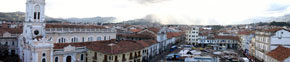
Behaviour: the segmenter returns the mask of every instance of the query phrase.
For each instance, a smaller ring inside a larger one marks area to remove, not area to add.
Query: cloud
[[[94,17],[98,16],[105,17],[116,17],[118,21],[123,21],[137,19],[147,17],[145,16],[149,14],[148,19],[159,21],[163,24],[195,24],[199,25],[218,24],[240,24],[241,22],[246,23],[250,23],[244,20],[251,18],[260,16],[263,17],[281,16],[286,14],[290,14],[290,0],[46,0],[45,15],[52,17],[59,18],[72,18],[70,17],[81,18]],[[0,0],[0,12],[11,12],[20,11],[25,12],[25,4],[26,0]],[[155,14],[151,16],[150,14]]]
[[[288,5],[286,5],[276,3],[272,3],[274,4],[271,4],[268,10],[269,11],[283,11],[288,10],[286,9],[290,7],[289,3]]]
[[[170,1],[168,0],[128,0],[131,1],[135,1],[141,4],[150,4],[162,2],[166,1]]]

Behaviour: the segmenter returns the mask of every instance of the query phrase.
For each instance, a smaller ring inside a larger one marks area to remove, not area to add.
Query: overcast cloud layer
[[[171,24],[175,23],[182,24],[197,24],[201,25],[218,24],[231,24],[252,23],[250,22],[245,22],[246,19],[256,17],[274,17],[281,16],[286,14],[290,14],[290,0],[46,0],[46,6],[45,13],[47,16],[59,18],[68,18],[75,17],[79,18],[100,16],[103,17],[114,17],[118,18],[118,21],[130,20],[131,19],[142,18],[148,15],[154,15],[157,21],[161,21],[161,23],[166,24]],[[20,11],[25,12],[25,4],[26,0],[0,0],[0,12],[11,12]]]

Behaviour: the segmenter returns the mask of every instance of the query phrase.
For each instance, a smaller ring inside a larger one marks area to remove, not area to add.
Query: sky
[[[159,21],[163,24],[184,24],[205,25],[220,24],[224,25],[231,24],[238,24],[253,23],[245,20],[256,17],[275,17],[282,16],[286,14],[290,14],[290,0],[46,0],[46,4],[45,13],[48,16],[56,18],[84,18],[100,16],[103,17],[116,17],[118,21],[123,21],[135,19],[143,18],[147,16],[152,16],[156,19],[153,20]],[[13,12],[18,11],[25,12],[25,4],[26,0],[0,0],[0,12]]]

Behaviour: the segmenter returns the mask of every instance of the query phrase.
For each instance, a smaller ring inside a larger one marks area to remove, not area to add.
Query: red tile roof
[[[279,61],[282,61],[288,58],[289,56],[290,58],[290,48],[282,47],[284,46],[279,45],[277,48],[267,53],[267,55]]]
[[[134,32],[136,32],[134,33],[142,31],[142,29],[132,29],[129,31]]]
[[[106,28],[104,26],[90,25],[79,25],[65,24],[46,24],[46,27],[44,28]]]
[[[289,31],[290,31],[290,30],[289,30],[282,28],[273,28],[269,29],[265,29],[260,31],[267,32],[275,32],[283,29]]]
[[[147,29],[154,32],[154,33],[158,33],[160,29],[161,28],[156,28],[152,27]]]
[[[182,34],[182,32],[167,32],[166,35],[167,33],[167,38],[171,38],[181,36]]]
[[[73,43],[60,43],[54,44],[54,49],[62,49],[67,46],[69,45],[77,47],[81,47],[85,46],[90,50],[101,52],[107,54],[115,54],[124,53],[137,50],[140,50],[153,44],[157,43],[157,41],[151,40],[141,41],[125,40],[118,41],[114,40],[108,40],[104,41],[99,41],[89,42]]]
[[[238,34],[243,35],[247,35],[255,33],[254,31],[239,31]]]
[[[0,35],[2,35],[6,32],[8,32],[12,34],[21,34],[23,30],[22,28],[0,28]]]

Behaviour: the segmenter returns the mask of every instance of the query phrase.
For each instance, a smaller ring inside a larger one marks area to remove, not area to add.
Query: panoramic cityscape
[[[0,62],[290,62],[290,0],[201,0],[20,0],[4,0],[0,2]]]

